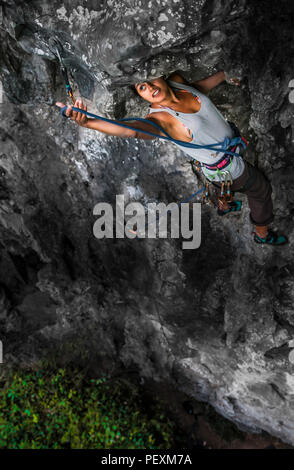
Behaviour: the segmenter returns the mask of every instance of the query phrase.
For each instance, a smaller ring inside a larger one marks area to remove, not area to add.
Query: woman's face
[[[138,93],[142,98],[151,103],[159,103],[164,100],[168,98],[169,88],[166,82],[163,78],[156,78],[155,80],[137,83],[135,84],[135,88]]]

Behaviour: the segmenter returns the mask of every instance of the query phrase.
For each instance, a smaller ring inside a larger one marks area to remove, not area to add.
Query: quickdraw
[[[58,40],[52,37],[51,37],[49,41],[49,44],[51,48],[55,51],[60,64],[61,70],[65,84],[67,94],[71,99],[72,103],[75,104],[75,101],[71,85],[70,84],[68,76],[67,69],[61,56],[60,51],[62,51],[62,46]]]
[[[221,187],[220,194],[218,197],[218,200],[221,206],[225,206],[226,204],[232,202],[233,198],[233,193],[232,195],[231,187],[233,183],[233,180],[231,175],[229,171],[224,171],[226,172],[222,172],[223,179],[221,183]]]

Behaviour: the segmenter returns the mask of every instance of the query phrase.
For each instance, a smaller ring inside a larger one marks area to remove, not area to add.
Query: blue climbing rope
[[[94,114],[76,107],[72,107],[72,110],[80,113],[92,118],[96,119],[138,132],[168,141],[175,143],[183,147],[189,148],[200,149],[205,149],[214,150],[220,152],[224,152],[229,155],[241,157],[239,153],[227,150],[228,147],[232,147],[236,145],[242,145],[244,149],[248,146],[241,137],[235,137],[230,140],[227,136],[223,142],[206,145],[200,145],[175,139],[168,135],[164,129],[163,129],[157,124],[149,120],[142,118],[133,118],[135,117],[121,119],[120,121],[137,121],[146,123],[151,125],[159,130],[165,134],[165,137],[148,131],[135,128],[129,125]],[[67,110],[67,105],[61,109],[60,113],[63,117],[67,117],[64,112]]]
[[[178,206],[179,206],[184,203],[187,203],[188,202],[196,196],[201,193],[205,190],[205,186],[204,185],[201,189],[192,194],[187,198],[185,200],[181,201],[178,204],[177,202]]]

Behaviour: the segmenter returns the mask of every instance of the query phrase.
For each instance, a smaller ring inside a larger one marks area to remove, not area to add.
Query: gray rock
[[[0,336],[8,362],[19,364],[35,363],[53,351],[67,360],[79,360],[87,352],[98,369],[103,364],[122,364],[137,371],[142,378],[166,379],[193,397],[211,403],[217,411],[241,427],[256,432],[264,430],[294,445],[293,274],[293,222],[294,198],[292,189],[293,129],[293,103],[289,98],[293,76],[293,5],[290,1],[272,2],[187,0],[135,1],[33,1],[4,0],[1,7],[0,52],[0,75],[4,91],[4,100],[0,107],[0,221]],[[115,203],[115,194],[124,194],[127,201],[137,200],[142,203],[179,201],[203,185],[191,172],[189,162],[172,144],[118,139],[93,132],[62,119],[54,106],[56,100],[65,100],[64,84],[50,38],[58,39],[62,45],[61,55],[68,68],[75,95],[92,101],[92,110],[114,118],[146,114],[147,107],[130,88],[135,81],[158,76],[179,69],[188,80],[197,80],[219,70],[242,80],[240,88],[223,83],[209,95],[227,118],[235,122],[250,142],[246,158],[264,171],[272,183],[277,226],[289,236],[290,244],[282,249],[253,245],[246,198],[242,197],[244,209],[240,218],[221,220],[211,206],[202,207],[202,243],[198,250],[182,250],[181,240],[97,239],[93,236],[93,208],[98,201]]]

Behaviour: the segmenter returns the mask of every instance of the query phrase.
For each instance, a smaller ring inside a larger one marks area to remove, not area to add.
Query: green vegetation
[[[140,388],[121,379],[112,379],[106,375],[96,379],[89,379],[79,371],[63,369],[53,370],[47,368],[37,371],[23,371],[11,372],[0,392],[0,448],[23,449],[95,448],[118,449],[144,448],[149,449],[166,449],[174,446],[175,424],[170,421],[161,402],[157,401],[142,402]]]

